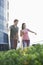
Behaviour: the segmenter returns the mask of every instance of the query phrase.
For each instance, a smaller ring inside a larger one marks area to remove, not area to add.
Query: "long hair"
[[[24,24],[26,23],[23,23],[22,26],[22,31],[24,28]]]

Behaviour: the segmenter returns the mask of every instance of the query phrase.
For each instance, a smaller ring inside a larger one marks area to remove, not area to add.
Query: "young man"
[[[16,19],[15,18],[14,23],[10,28],[10,39],[11,45],[11,49],[16,49],[17,45],[18,37],[18,26],[17,28],[18,20]]]

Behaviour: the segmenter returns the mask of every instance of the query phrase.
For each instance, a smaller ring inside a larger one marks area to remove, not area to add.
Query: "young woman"
[[[22,37],[23,49],[26,45],[28,47],[30,43],[30,39],[28,35],[28,32],[34,33],[36,36],[36,33],[26,28],[26,24],[24,22],[22,25],[22,30],[20,32],[20,36]]]

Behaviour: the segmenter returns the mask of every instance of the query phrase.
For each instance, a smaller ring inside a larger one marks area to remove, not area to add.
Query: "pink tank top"
[[[22,40],[30,40],[28,34],[29,29],[25,29],[21,31],[23,32]]]

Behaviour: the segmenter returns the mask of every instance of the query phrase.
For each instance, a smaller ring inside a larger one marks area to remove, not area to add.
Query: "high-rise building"
[[[8,39],[8,27],[9,15],[9,1],[7,0],[0,0],[0,50],[7,50],[9,48]]]

